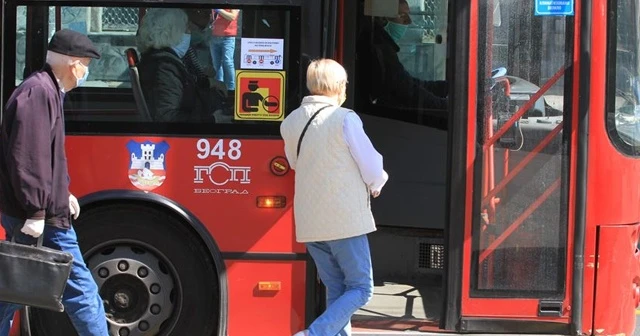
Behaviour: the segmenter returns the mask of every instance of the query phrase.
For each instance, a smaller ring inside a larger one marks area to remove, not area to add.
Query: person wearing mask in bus
[[[237,29],[237,21],[240,10],[236,9],[212,9],[212,16],[213,21],[212,26],[212,38],[210,44],[210,50],[214,69],[217,74],[217,79],[225,83],[228,90],[235,91],[235,67],[234,60]]]
[[[141,59],[138,65],[141,86],[150,113],[153,121],[162,122],[214,122],[213,113],[216,104],[208,88],[199,86],[196,77],[189,73],[182,59],[190,48],[191,36],[188,26],[188,20],[187,15],[183,10],[175,8],[154,8],[147,11],[138,30],[137,39],[138,50],[141,54]]]
[[[425,81],[414,77],[405,69],[398,56],[400,49],[398,44],[412,22],[410,15],[410,9],[406,0],[398,0],[398,16],[386,18],[373,18],[373,25],[365,26],[358,39],[357,58],[358,73],[364,73],[366,77],[359,88],[366,96],[358,97],[365,107],[373,101],[377,104],[402,107],[437,109],[446,110],[448,105],[447,100],[448,91],[446,81]]]
[[[370,196],[378,197],[388,178],[387,174],[383,169],[383,158],[376,150],[364,131],[362,122],[354,111],[340,107],[346,99],[347,73],[340,64],[330,58],[312,61],[307,70],[307,85],[310,95],[303,98],[301,106],[288,115],[279,128],[284,141],[286,157],[295,173],[294,213],[297,241],[305,244],[316,265],[320,278],[327,289],[327,309],[305,330],[297,332],[295,336],[351,335],[350,317],[371,299],[373,292],[373,283],[371,259],[367,235],[376,229],[370,205]]]
[[[77,219],[80,213],[78,201],[69,191],[69,178],[64,143],[64,127],[63,100],[66,93],[84,83],[88,77],[90,60],[100,58],[100,54],[87,36],[71,30],[60,30],[55,33],[49,42],[45,67],[23,81],[15,90],[8,100],[3,113],[0,134],[0,204],[1,222],[8,241],[15,237],[16,242],[24,244],[35,244],[37,238],[43,235],[43,246],[70,253],[73,257],[72,269],[64,291],[62,301],[64,308],[79,336],[108,336],[108,327],[103,302],[98,291],[98,287],[84,261],[72,223],[72,218]],[[0,301],[0,336],[7,336],[10,328],[10,321],[14,314],[21,306]]]

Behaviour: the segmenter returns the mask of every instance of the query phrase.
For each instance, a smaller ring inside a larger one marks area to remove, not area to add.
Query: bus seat
[[[139,78],[139,75],[137,67],[138,61],[139,61],[137,51],[133,48],[128,48],[125,52],[126,57],[129,69],[129,73],[133,92],[136,105],[140,116],[142,121],[146,121],[148,122],[152,121],[142,90]]]

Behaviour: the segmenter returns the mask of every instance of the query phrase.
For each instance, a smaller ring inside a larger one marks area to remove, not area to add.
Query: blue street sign
[[[563,16],[567,15],[572,16],[574,15],[574,0],[535,0],[535,15],[542,16]]]

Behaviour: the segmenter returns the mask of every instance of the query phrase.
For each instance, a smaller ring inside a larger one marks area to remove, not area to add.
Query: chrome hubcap
[[[146,249],[130,245],[118,245],[104,248],[90,257],[87,262],[100,290],[100,294],[105,304],[105,309],[109,324],[110,334],[122,336],[147,336],[159,334],[162,325],[171,317],[175,307],[175,276],[161,259]]]

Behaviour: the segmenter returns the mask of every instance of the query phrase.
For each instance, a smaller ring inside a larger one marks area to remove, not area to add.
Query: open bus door
[[[570,191],[576,187],[569,178],[576,152],[571,146],[577,146],[574,132],[577,89],[577,54],[575,46],[579,30],[576,26],[579,3],[561,10],[538,7],[534,1],[515,1],[507,0],[473,1],[468,8],[457,7],[457,21],[468,18],[468,26],[457,34],[468,35],[468,46],[457,46],[456,54],[468,52],[468,65],[459,60],[452,69],[458,78],[464,73],[462,83],[456,83],[456,89],[467,94],[453,101],[451,128],[451,167],[449,215],[449,265],[460,263],[461,269],[448,268],[449,280],[448,294],[460,297],[460,310],[450,309],[445,326],[465,332],[543,333],[569,334],[572,311],[573,215],[570,205]]]
[[[577,90],[576,15],[579,5],[562,15],[545,15],[544,10],[536,9],[534,0],[503,0],[460,2],[439,0],[378,1],[378,0],[343,1],[344,17],[343,28],[342,60],[348,68],[352,95],[347,100],[363,120],[365,130],[382,156],[390,178],[380,197],[371,202],[378,230],[370,236],[375,289],[373,299],[355,315],[352,324],[356,329],[398,331],[436,331],[440,329],[462,332],[550,333],[569,334],[572,299],[573,213],[570,206],[572,161],[577,141],[569,136],[574,125]],[[401,29],[389,22],[405,22]]]

